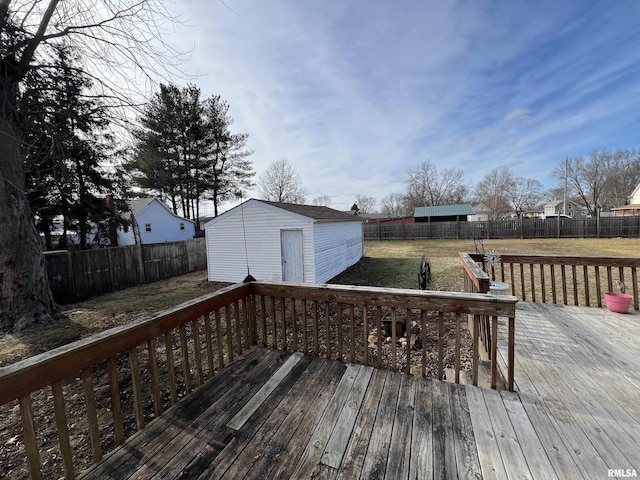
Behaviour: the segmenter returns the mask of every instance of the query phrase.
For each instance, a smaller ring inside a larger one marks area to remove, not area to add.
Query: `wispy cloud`
[[[552,185],[552,170],[566,156],[587,154],[591,149],[636,146],[640,114],[640,31],[636,27],[640,18],[640,3],[634,0],[613,2],[543,1],[526,4],[508,1],[400,2],[262,2],[193,0],[182,12],[195,27],[180,32],[180,41],[196,47],[187,69],[204,74],[197,82],[206,94],[219,94],[229,101],[238,131],[248,132],[258,175],[277,159],[286,156],[295,166],[313,195],[331,195],[335,207],[348,209],[357,193],[378,197],[402,189],[406,169],[425,160],[464,169],[471,185],[494,166],[510,166],[519,175],[534,176]]]

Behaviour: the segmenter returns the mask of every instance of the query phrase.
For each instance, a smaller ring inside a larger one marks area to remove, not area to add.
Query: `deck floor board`
[[[534,479],[607,478],[610,469],[640,469],[640,315],[617,316],[599,308],[567,307],[521,302],[516,314],[515,380],[516,392],[498,392],[468,385],[464,386],[306,356],[295,362],[292,353],[257,347],[252,349],[84,474],[84,479],[173,478],[190,479],[314,478],[318,479],[389,478],[432,479],[447,478],[474,479],[530,478]],[[499,354],[506,359],[506,343],[499,341]],[[501,339],[506,333],[506,323],[501,319]]]

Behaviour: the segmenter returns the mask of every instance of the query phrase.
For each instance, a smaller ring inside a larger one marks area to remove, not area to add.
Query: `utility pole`
[[[563,214],[567,215],[567,187],[568,165],[568,156],[565,160],[564,184],[563,208]]]

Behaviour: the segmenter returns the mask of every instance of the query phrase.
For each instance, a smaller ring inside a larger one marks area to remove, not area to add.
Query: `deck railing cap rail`
[[[126,351],[181,325],[231,303],[248,295],[251,287],[247,284],[235,284],[170,308],[141,318],[123,326],[118,326],[20,361],[0,369],[0,406],[44,387],[122,352]]]
[[[252,292],[259,295],[290,298],[358,304],[428,310],[446,312],[504,316],[514,316],[517,297],[508,295],[493,296],[489,294],[434,291],[429,290],[395,289],[379,287],[342,285],[334,284],[298,284],[283,282],[252,282]]]

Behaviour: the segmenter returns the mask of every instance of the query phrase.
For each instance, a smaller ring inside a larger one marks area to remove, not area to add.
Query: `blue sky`
[[[172,5],[188,26],[180,27],[174,43],[182,50],[194,49],[182,69],[198,76],[193,80],[206,95],[219,94],[230,103],[236,131],[250,133],[249,144],[258,178],[271,162],[286,156],[295,167],[309,191],[308,203],[317,195],[330,195],[333,208],[348,209],[358,193],[380,199],[388,193],[402,192],[406,170],[428,159],[441,167],[457,167],[465,170],[465,181],[472,187],[492,168],[507,166],[517,175],[538,178],[547,188],[557,184],[551,172],[567,156],[585,155],[597,148],[640,147],[640,1],[452,1],[277,1],[195,0]]]

